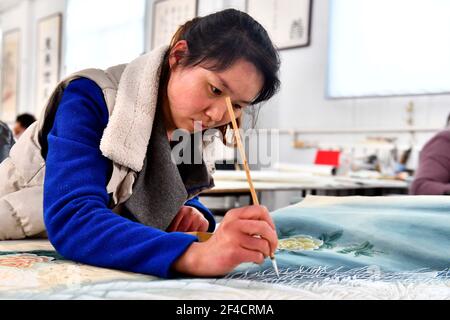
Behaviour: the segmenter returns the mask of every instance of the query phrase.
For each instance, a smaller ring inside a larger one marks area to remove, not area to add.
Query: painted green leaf
[[[289,228],[281,227],[283,228],[279,228],[279,230],[278,234],[280,235],[284,238],[285,237],[289,237],[296,234],[296,229],[294,228]]]
[[[338,253],[347,254],[352,253],[357,257],[362,255],[371,257],[375,254],[378,253],[382,253],[381,251],[377,251],[373,249],[374,247],[375,246],[368,241],[366,241],[362,243],[362,244],[349,247],[338,251]]]
[[[319,239],[323,241],[323,245],[322,248],[332,249],[333,248],[336,246],[336,241],[341,238],[343,234],[343,230],[339,230],[329,234],[325,233],[320,236]]]

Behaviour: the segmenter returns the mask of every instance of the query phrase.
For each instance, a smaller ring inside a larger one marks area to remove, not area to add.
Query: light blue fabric
[[[276,254],[277,263],[281,271],[289,270],[291,280],[295,279],[293,271],[304,275],[318,273],[325,278],[328,276],[339,277],[338,275],[367,277],[370,272],[392,276],[421,271],[440,271],[441,276],[449,278],[450,256],[450,197],[406,197],[364,198],[353,197],[339,200],[335,203],[331,203],[324,197],[312,204],[300,204],[284,208],[272,213],[281,246],[287,238],[300,237],[314,247],[305,250],[298,247],[294,249],[279,249]],[[252,273],[259,274],[266,280],[269,271],[273,270],[269,258],[261,266],[245,264],[237,268],[230,276],[235,277],[244,274],[250,279]]]
[[[450,197],[338,198],[328,197],[308,198],[298,205],[284,208],[272,213],[277,226],[281,245],[289,237],[301,236],[309,250],[279,250],[276,255],[281,277],[276,276],[268,258],[262,266],[244,263],[225,278],[199,278],[189,277],[172,280],[160,279],[137,273],[127,273],[92,267],[66,260],[56,253],[50,245],[46,245],[36,240],[22,241],[16,243],[0,242],[0,297],[4,299],[193,299],[238,299],[243,300],[304,299],[450,299],[450,258],[449,219]],[[22,268],[24,261],[29,261],[30,267]],[[36,286],[30,286],[28,279],[34,279]]]

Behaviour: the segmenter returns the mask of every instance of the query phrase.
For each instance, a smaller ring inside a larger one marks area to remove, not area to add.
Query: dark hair
[[[21,123],[19,124],[26,129],[27,128],[33,123],[37,120],[36,119],[33,115],[26,113],[17,116],[16,121],[17,122]]]
[[[170,46],[168,53],[179,40],[187,40],[188,50],[180,59],[180,64],[186,67],[193,67],[199,65],[211,71],[224,71],[239,59],[243,59],[253,64],[262,75],[264,80],[263,86],[258,96],[252,101],[252,105],[268,100],[279,90],[280,82],[278,75],[280,64],[279,55],[266,30],[248,14],[234,9],[228,9],[202,17],[197,17],[181,26],[173,37]],[[218,129],[225,135],[229,124]],[[166,56],[166,64],[168,64],[168,56]]]
[[[450,113],[447,118],[447,122],[446,125],[449,126],[450,124]]]

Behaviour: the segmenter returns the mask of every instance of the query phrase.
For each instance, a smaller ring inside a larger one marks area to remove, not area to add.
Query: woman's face
[[[171,71],[167,87],[168,107],[171,113],[165,115],[170,117],[169,122],[171,127],[167,130],[184,129],[190,132],[212,128],[227,124],[231,121],[226,106],[225,97],[230,96],[236,117],[240,116],[243,108],[249,105],[258,95],[263,85],[263,77],[254,65],[244,60],[239,60],[223,72],[211,71],[200,66],[186,68],[177,63],[176,55],[172,55],[168,58]],[[186,41],[180,41],[174,49],[181,43],[181,48],[186,45]],[[196,121],[201,123],[202,127],[196,126],[194,131],[194,125]]]

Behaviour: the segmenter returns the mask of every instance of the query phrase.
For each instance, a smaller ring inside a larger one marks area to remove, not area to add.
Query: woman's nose
[[[215,123],[222,121],[224,117],[227,109],[226,108],[225,100],[221,99],[220,101],[217,101],[210,105],[210,107],[206,109],[206,114],[212,121],[217,122]]]

